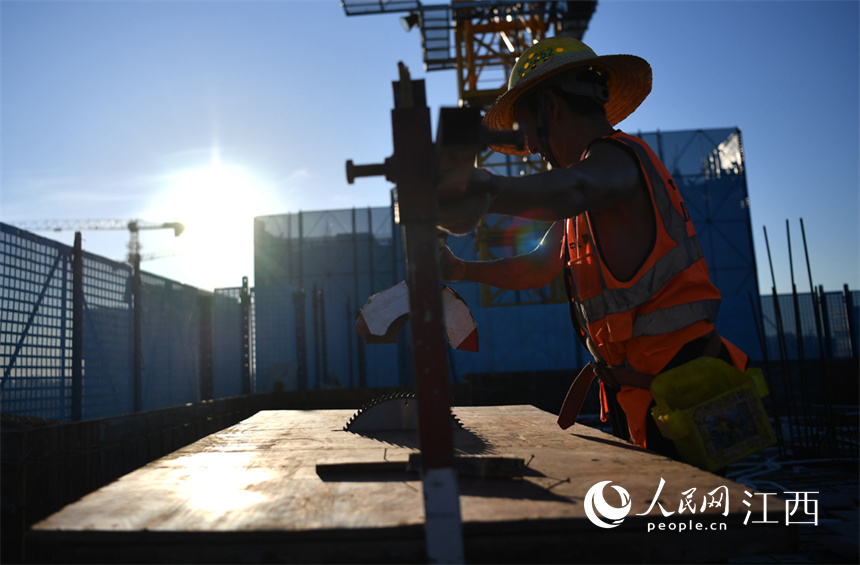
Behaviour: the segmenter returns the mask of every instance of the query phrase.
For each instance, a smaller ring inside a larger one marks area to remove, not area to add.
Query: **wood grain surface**
[[[196,442],[131,473],[72,504],[34,526],[29,535],[31,556],[46,562],[419,562],[424,560],[422,483],[418,474],[405,469],[410,455],[419,451],[417,432],[396,431],[355,433],[342,430],[352,410],[262,411],[234,426]],[[456,456],[523,459],[522,478],[460,477],[459,486],[467,561],[474,562],[717,562],[742,555],[786,550],[792,546],[793,530],[782,518],[781,501],[770,498],[767,517],[771,524],[757,524],[763,515],[760,496],[749,496],[742,485],[632,446],[602,432],[578,424],[567,430],[558,429],[553,415],[530,406],[454,407],[463,428],[454,432]],[[631,508],[621,524],[613,528],[599,528],[586,517],[585,498],[591,486],[610,480],[603,492],[609,505],[621,507],[621,498],[611,486],[620,486],[629,493]],[[669,517],[656,504],[649,510],[662,479],[666,481],[657,500]],[[729,506],[710,504],[724,492]]]

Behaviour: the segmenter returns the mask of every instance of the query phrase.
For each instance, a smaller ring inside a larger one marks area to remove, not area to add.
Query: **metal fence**
[[[71,314],[72,284],[71,249],[45,239],[26,234],[16,234],[3,225],[0,234],[0,286],[0,352],[3,370],[0,386],[4,410],[13,407],[18,413],[43,415],[48,418],[65,419],[69,417],[69,398],[71,393],[68,383],[72,368],[71,348],[72,336]]]
[[[401,243],[392,208],[367,208],[264,216],[255,219],[256,370],[258,390],[270,390],[275,386],[289,389],[410,385],[411,381],[411,363],[407,340],[401,338],[396,345],[365,346],[353,331],[358,313],[369,296],[403,280]]]
[[[0,224],[0,365],[0,411],[7,413],[59,420],[86,420],[147,410],[251,392],[250,373],[252,369],[250,331],[243,321],[250,309],[247,290],[239,288],[238,297],[226,291],[215,295],[82,251],[79,236],[73,248],[5,224]]]
[[[2,412],[61,420],[84,420],[254,392],[410,385],[412,380],[408,338],[395,345],[364,346],[354,333],[356,315],[368,296],[400,281],[403,271],[399,233],[393,222],[393,208],[303,213],[257,218],[257,288],[220,289],[210,294],[145,272],[136,277],[133,268],[0,223],[0,362],[0,399]],[[768,369],[775,394],[781,404],[832,402],[833,390],[850,391],[857,383],[828,381],[832,398],[802,394],[809,380],[821,380],[823,368],[809,367],[811,360],[858,359],[858,291],[773,296],[747,296],[745,319],[754,340],[735,341]],[[449,359],[455,382],[471,374],[575,370],[589,358],[573,339],[566,305],[549,301],[504,308],[483,308],[477,285],[453,284],[471,307],[478,323],[482,353],[451,351]],[[476,241],[467,237],[449,241],[457,256],[476,259]]]
[[[846,285],[842,291],[824,291],[823,287],[816,288],[814,293],[782,294],[761,296],[761,302],[765,357],[779,360],[834,359],[849,359],[858,357],[858,320],[860,316],[860,291],[850,291]]]

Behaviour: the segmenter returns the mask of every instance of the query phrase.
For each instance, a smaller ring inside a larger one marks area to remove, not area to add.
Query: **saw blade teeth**
[[[351,431],[355,427],[356,423],[364,414],[380,404],[392,401],[401,400],[408,406],[410,400],[417,400],[417,395],[413,392],[393,392],[380,395],[364,403],[347,421],[343,428],[344,431]],[[450,410],[452,426],[458,429],[465,429],[464,425],[454,413],[452,408]],[[417,411],[417,406],[412,409]]]

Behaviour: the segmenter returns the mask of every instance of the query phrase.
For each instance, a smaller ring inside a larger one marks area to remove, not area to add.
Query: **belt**
[[[619,367],[610,367],[602,362],[589,362],[576,377],[571,385],[561,408],[557,422],[562,429],[567,429],[575,423],[583,404],[589,389],[595,378],[614,388],[619,389],[623,386],[648,389],[656,376]],[[705,337],[708,341],[702,352],[702,356],[715,357],[720,353],[721,341],[719,333],[715,330]]]

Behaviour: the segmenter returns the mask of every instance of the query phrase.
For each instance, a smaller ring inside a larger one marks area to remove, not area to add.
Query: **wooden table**
[[[416,562],[425,560],[421,477],[405,470],[403,463],[418,450],[416,431],[352,433],[342,430],[351,410],[313,410],[305,411],[264,411],[162,458],[106,486],[35,525],[27,537],[32,560],[64,562]],[[555,416],[530,406],[454,407],[463,428],[454,432],[457,456],[521,458],[526,464],[522,478],[460,477],[459,484],[465,551],[467,562],[716,562],[741,555],[789,551],[794,529],[785,523],[773,497],[769,501],[767,520],[779,523],[761,524],[761,496],[746,496],[744,487],[726,479],[619,442],[611,436],[579,424],[563,432],[555,423]],[[609,480],[603,491],[609,506],[621,507],[621,497],[612,487],[624,487],[632,507],[618,527],[600,528],[586,517],[586,495],[594,484]],[[665,518],[657,504],[649,510],[662,479],[666,480],[657,502],[671,515]],[[712,503],[724,492],[729,504],[702,509],[703,501]],[[694,506],[678,511],[688,497]]]

